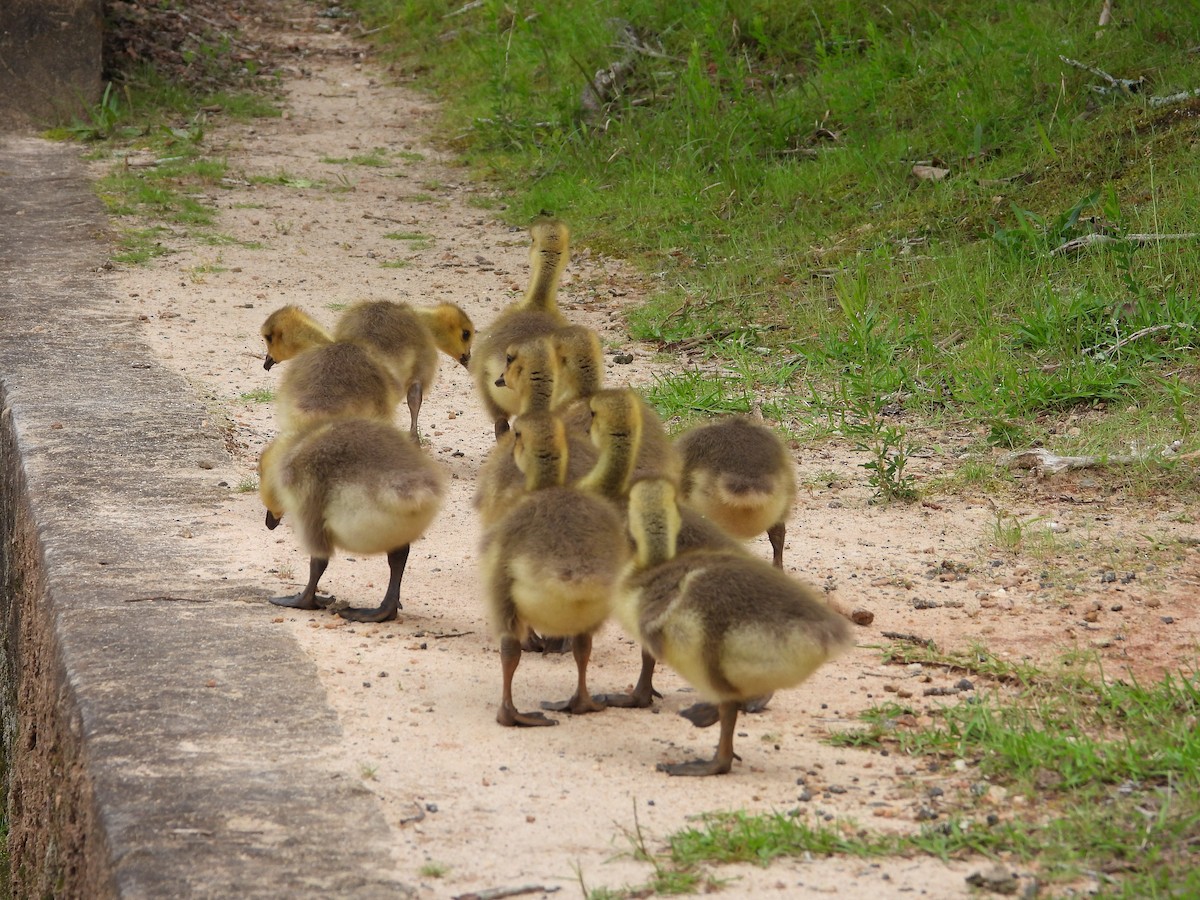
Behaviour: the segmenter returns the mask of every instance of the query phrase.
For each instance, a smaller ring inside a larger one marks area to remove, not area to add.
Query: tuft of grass
[[[422,865],[418,871],[419,875],[430,878],[441,878],[448,874],[451,868],[448,864],[434,861],[429,861]]]
[[[251,391],[242,393],[239,397],[240,401],[260,404],[273,402],[275,395],[273,390],[268,388],[259,388]]]
[[[97,181],[96,190],[113,216],[138,218],[142,225],[120,231],[120,250],[113,256],[116,262],[137,265],[170,251],[160,240],[178,230],[203,239],[216,219],[208,195],[228,178],[227,161],[207,155],[203,144],[210,122],[217,117],[242,120],[280,115],[280,107],[260,90],[266,84],[248,71],[247,66],[224,53],[205,53],[203,45],[198,52],[208,76],[202,81],[211,88],[206,92],[158,75],[152,68],[137,68],[120,74],[121,82],[108,82],[99,102],[80,121],[47,134],[52,138],[89,142],[92,157],[113,161],[109,171]]]

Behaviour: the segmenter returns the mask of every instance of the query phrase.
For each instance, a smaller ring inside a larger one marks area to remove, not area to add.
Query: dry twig
[[[1097,244],[1132,243],[1139,246],[1172,241],[1200,240],[1200,233],[1180,233],[1168,234],[1134,233],[1121,236],[1114,236],[1096,232],[1084,235],[1068,241],[1051,251],[1051,255],[1067,255]]]
[[[1038,448],[1008,454],[1001,459],[1001,464],[1008,468],[1029,469],[1039,478],[1057,474],[1067,470],[1137,464],[1156,459],[1167,459],[1177,456],[1179,448],[1183,442],[1176,440],[1156,454],[1150,451],[1123,455],[1101,456],[1059,456],[1042,448]]]

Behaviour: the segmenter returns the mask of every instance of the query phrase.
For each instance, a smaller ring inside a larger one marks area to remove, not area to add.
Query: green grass
[[[1155,684],[1106,680],[1086,658],[1067,659],[1055,673],[1006,664],[977,647],[961,654],[944,654],[933,648],[890,648],[888,659],[899,664],[915,659],[973,675],[979,696],[934,711],[932,726],[899,728],[896,721],[914,711],[896,702],[873,707],[862,715],[864,726],[832,736],[839,746],[887,748],[893,756],[934,758],[941,762],[964,761],[967,768],[948,782],[937,820],[908,835],[875,833],[846,821],[811,823],[798,810],[761,815],[733,812],[716,812],[667,838],[665,852],[649,854],[639,828],[631,838],[635,855],[654,864],[652,884],[589,896],[643,896],[666,878],[686,875],[698,885],[723,863],[769,864],[776,858],[810,854],[864,858],[927,855],[944,860],[981,855],[1035,869],[1042,884],[1066,884],[1088,873],[1105,873],[1104,897],[1192,896],[1200,886],[1200,873],[1193,864],[1200,834],[1200,678],[1195,673],[1170,676]],[[1007,791],[1007,801],[999,805],[987,796],[996,788]]]
[[[273,402],[275,398],[274,391],[268,388],[261,388],[242,393],[238,398],[244,402],[263,404]]]
[[[217,243],[229,240],[210,231],[216,219],[210,195],[222,190],[229,173],[226,160],[210,156],[203,143],[209,123],[217,116],[240,121],[280,115],[277,105],[261,93],[244,87],[238,90],[215,89],[202,93],[161,78],[153,70],[139,69],[123,74],[124,83],[109,82],[100,101],[83,120],[47,133],[52,138],[89,142],[92,157],[114,161],[108,173],[99,179],[95,188],[112,215],[137,220],[139,225],[120,230],[115,262],[136,265],[170,252],[169,241],[177,232]],[[219,83],[219,57],[204,60]],[[232,83],[245,78],[230,71],[224,80]]]
[[[1193,54],[1200,10],[1180,3],[1128,12],[1098,38],[1094,9],[1067,0],[891,5],[822,0],[791,4],[627,0],[528,2],[519,9],[491,0],[450,17],[435,0],[353,0],[386,53],[446,103],[441,135],[477,173],[507,193],[507,218],[520,224],[543,208],[567,217],[582,244],[635,261],[662,289],[628,317],[634,336],[670,347],[684,342],[728,361],[730,337],[752,336],[765,369],[788,372],[782,390],[845,405],[871,394],[927,421],[1011,422],[1011,439],[1035,420],[1052,421],[1082,410],[1145,409],[1142,419],[1196,446],[1187,423],[1196,416],[1199,241],[1137,245],[1119,241],[1069,255],[1052,252],[1067,240],[1099,229],[1113,235],[1200,231],[1192,146],[1200,135],[1195,103],[1156,110],[1142,97],[1101,96],[1094,76],[1061,61],[1060,55],[1083,60],[1121,77],[1146,77],[1148,95],[1196,87]],[[622,93],[593,113],[580,104],[590,74],[624,57],[612,21],[631,22],[644,47],[630,54]],[[950,170],[942,182],[917,178],[912,167],[924,161]],[[1166,403],[1173,414],[1165,420],[1149,411]]]

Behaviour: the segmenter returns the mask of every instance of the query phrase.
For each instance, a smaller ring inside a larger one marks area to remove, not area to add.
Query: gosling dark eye
[[[506,364],[511,364],[515,359],[515,355],[511,354],[506,354]]]
[[[462,340],[465,342],[469,342],[471,338],[471,332],[466,330],[462,331]]]
[[[270,332],[263,335],[264,339],[267,343],[271,343],[273,341],[274,337],[273,333]]]

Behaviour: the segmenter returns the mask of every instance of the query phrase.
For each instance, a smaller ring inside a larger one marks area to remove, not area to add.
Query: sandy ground
[[[711,753],[717,737],[674,714],[697,699],[672,672],[657,676],[665,697],[651,710],[609,710],[544,729],[505,729],[494,722],[501,687],[498,648],[486,622],[477,573],[479,530],[470,502],[478,470],[493,442],[492,428],[464,370],[445,359],[420,418],[429,453],[452,474],[444,510],[409,558],[399,622],[354,626],[327,612],[295,612],[262,603],[262,615],[292,633],[313,659],[344,730],[344,768],[377,795],[393,834],[395,869],[425,897],[450,897],[497,887],[542,886],[527,896],[645,883],[653,868],[634,856],[637,843],[660,850],[663,838],[710,810],[776,811],[851,828],[915,830],[918,813],[957,804],[980,780],[966,764],[941,767],[873,750],[834,749],[820,740],[871,705],[899,698],[920,714],[953,699],[924,692],[954,686],[962,674],[882,662],[883,631],[914,634],[955,650],[979,641],[1001,657],[1052,662],[1069,649],[1096,649],[1112,674],[1131,664],[1146,676],[1195,658],[1198,561],[1189,512],[1166,497],[1130,501],[1098,475],[1025,482],[1012,513],[1062,528],[1052,558],[1018,559],[992,547],[993,507],[985,497],[931,495],[918,505],[872,506],[861,458],[843,441],[806,446],[796,454],[802,492],[789,524],[788,570],[827,589],[841,605],[872,610],[875,622],[855,629],[859,646],[757,715],[741,717],[736,745],[743,761],[723,778],[673,779],[655,771],[655,763]],[[276,306],[296,302],[330,325],[341,305],[365,298],[460,303],[481,327],[522,292],[527,279],[527,236],[481,208],[489,195],[427,141],[434,108],[362,55],[363,50],[304,7],[287,7],[283,20],[261,23],[269,40],[294,48],[285,78],[286,117],[207,129],[210,153],[229,160],[231,178],[207,200],[219,209],[219,232],[237,241],[216,246],[170,235],[164,242],[179,251],[143,268],[112,271],[115,300],[157,355],[184,375],[211,407],[211,427],[225,431],[230,459],[200,461],[230,492],[224,510],[207,520],[180,520],[179,538],[211,546],[210,565],[194,573],[197,583],[248,575],[273,594],[297,592],[307,575],[307,560],[287,528],[267,532],[254,484],[257,454],[274,433],[273,408],[248,396],[275,387],[280,373],[263,371],[259,325]],[[889,860],[876,863],[836,857],[711,868],[724,896],[967,896],[965,877],[988,861]],[[618,262],[588,252],[588,235],[580,233],[560,294],[568,317],[600,329],[609,349],[633,353],[632,365],[610,364],[610,383],[644,385],[657,374],[694,364],[631,341],[622,326],[622,312],[647,292]],[[515,684],[518,707],[566,697],[574,686],[572,659],[525,654]],[[376,605],[386,583],[385,559],[334,557],[322,588],[357,605]],[[638,650],[613,624],[598,634],[590,679],[595,691],[625,689],[637,678]],[[915,462],[923,483],[952,469],[974,433],[930,434],[931,452]],[[1024,815],[1023,800],[994,787],[973,805],[975,817]],[[379,168],[336,161],[377,150],[387,162]],[[1062,560],[1075,560],[1077,578],[1061,578]],[[769,559],[765,537],[752,550]]]

